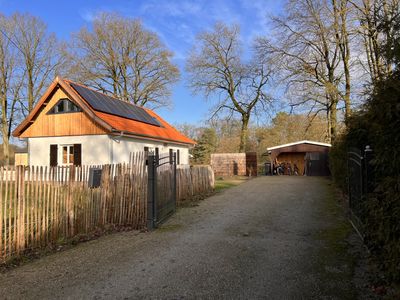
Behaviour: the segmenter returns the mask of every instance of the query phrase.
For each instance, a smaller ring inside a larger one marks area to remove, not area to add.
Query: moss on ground
[[[164,224],[166,225],[162,225],[156,229],[158,230],[156,231],[163,232],[171,232],[176,231],[183,227],[182,224]]]
[[[326,201],[320,203],[318,209],[318,213],[322,215],[325,222],[324,226],[314,234],[314,239],[323,244],[315,254],[315,261],[314,265],[315,271],[319,273],[321,281],[332,282],[341,282],[349,287],[345,289],[336,290],[334,285],[323,285],[329,287],[329,294],[335,295],[341,299],[353,299],[357,297],[356,291],[353,287],[352,281],[356,264],[356,259],[353,254],[348,250],[350,246],[348,242],[349,235],[352,233],[352,228],[345,215],[344,209],[340,204],[336,195],[335,191],[332,187],[327,189]],[[340,291],[342,294],[338,294]]]

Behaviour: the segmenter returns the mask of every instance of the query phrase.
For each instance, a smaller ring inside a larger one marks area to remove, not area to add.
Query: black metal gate
[[[148,157],[148,187],[147,220],[147,225],[148,229],[153,229],[163,222],[175,212],[176,208],[176,153],[171,153],[167,154],[150,154]]]
[[[350,148],[348,152],[348,184],[349,206],[354,217],[361,227],[364,222],[365,212],[365,199],[370,192],[374,189],[372,167],[370,162],[372,157],[372,150],[367,146],[364,151],[354,148]]]

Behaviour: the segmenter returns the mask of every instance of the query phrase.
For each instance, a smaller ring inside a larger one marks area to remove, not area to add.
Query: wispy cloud
[[[93,22],[95,19],[98,13],[97,11],[89,10],[83,10],[85,11],[80,11],[79,14],[84,21],[89,22]]]
[[[179,17],[191,15],[196,14],[201,10],[201,5],[192,1],[183,0],[171,1],[157,1],[153,0],[151,1],[147,1],[141,5],[140,10],[141,14],[161,14],[166,16],[175,17]]]
[[[89,9],[83,9],[79,11],[79,14],[82,19],[86,22],[88,23],[92,23],[95,19],[101,15],[101,13],[108,12],[112,12],[113,10],[113,9],[106,7],[99,7],[101,8]]]
[[[172,1],[162,0],[143,0],[137,2],[137,6],[133,6],[127,2],[121,3],[117,6],[104,7],[93,10],[85,10],[80,13],[81,17],[87,22],[92,22],[100,12],[113,10],[130,17],[141,19],[147,28],[157,33],[164,42],[175,54],[175,60],[183,62],[188,52],[195,44],[195,38],[198,33],[202,31],[211,29],[215,22],[220,21],[230,24],[237,24],[241,26],[242,37],[244,44],[251,45],[253,38],[268,33],[267,22],[267,16],[269,11],[274,9],[280,5],[273,0],[215,0],[211,1],[205,0],[176,0]]]

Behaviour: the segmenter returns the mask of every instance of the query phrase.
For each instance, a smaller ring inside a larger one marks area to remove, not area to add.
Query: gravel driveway
[[[106,236],[97,240],[81,244],[72,249],[45,257],[0,275],[0,298],[18,298],[47,299],[62,298],[114,298],[191,299],[195,298],[256,299],[300,299],[321,298],[354,299],[357,295],[357,283],[353,276],[356,259],[348,244],[349,238],[353,234],[341,208],[336,203],[330,181],[324,178],[279,176],[281,177],[260,177],[201,201],[197,207],[183,208],[158,230],[150,233],[127,232]]]

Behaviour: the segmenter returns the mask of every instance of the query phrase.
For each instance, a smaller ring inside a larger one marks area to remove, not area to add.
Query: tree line
[[[313,117],[306,114],[291,114],[284,112],[278,112],[268,125],[250,125],[249,130],[247,146],[247,151],[256,152],[260,162],[267,160],[267,148],[281,144],[289,143],[301,140],[311,140],[323,142],[327,141],[328,135],[326,125],[326,120],[321,116]],[[197,145],[189,151],[192,156],[191,163],[196,164],[209,164],[211,153],[222,153],[237,152],[241,143],[240,132],[242,127],[240,118],[235,119],[227,118],[225,119],[213,120],[202,126],[198,126],[191,124],[185,124],[177,125],[177,128],[186,135],[197,141]]]
[[[342,124],[351,116],[352,112],[364,99],[375,83],[389,76],[393,71],[392,59],[396,50],[392,42],[396,34],[396,17],[399,13],[399,0],[287,0],[284,13],[270,16],[269,36],[260,36],[245,45],[238,25],[219,22],[212,28],[199,33],[186,61],[187,85],[192,91],[209,99],[210,112],[209,121],[214,122],[223,120],[234,121],[239,127],[236,133],[240,140],[235,150],[240,152],[252,149],[253,125],[257,119],[269,119],[277,102],[286,103],[311,118],[324,118],[326,122],[327,141],[335,141]],[[180,78],[179,67],[172,61],[173,52],[167,48],[158,35],[145,27],[140,21],[113,13],[102,13],[96,17],[89,28],[84,26],[77,32],[72,34],[68,43],[57,38],[38,17],[17,13],[10,16],[0,15],[0,123],[5,163],[10,159],[9,146],[12,128],[29,113],[52,79],[57,75],[65,76],[123,100],[154,109],[170,105],[171,88]]]
[[[198,36],[198,45],[190,55],[187,66],[190,77],[190,85],[195,92],[201,92],[207,96],[213,95],[218,98],[212,110],[213,117],[223,113],[224,118],[239,117],[241,124],[239,151],[249,150],[248,129],[251,116],[265,116],[270,109],[274,98],[270,93],[272,84],[279,85],[284,92],[280,99],[288,99],[291,107],[307,111],[311,117],[325,116],[329,142],[335,142],[340,130],[357,107],[365,101],[366,97],[377,83],[391,75],[393,71],[393,58],[398,50],[393,43],[397,33],[397,24],[400,8],[398,0],[287,0],[283,14],[270,16],[271,30],[268,36],[255,38],[251,48],[252,57],[246,63],[241,55],[243,48],[238,27],[224,24],[217,24],[214,29]]]
[[[60,41],[54,33],[49,32],[47,26],[40,18],[27,14],[16,13],[10,16],[0,15],[0,102],[1,118],[0,122],[4,163],[8,164],[10,157],[10,139],[13,128],[17,124],[32,111],[34,106],[50,83],[58,74],[85,84],[95,89],[141,106],[156,108],[170,104],[171,85],[179,79],[179,69],[172,61],[173,53],[166,47],[155,33],[145,28],[139,20],[126,18],[113,13],[105,13],[100,15],[93,21],[92,28],[83,27],[77,32],[72,34],[69,42]]]

